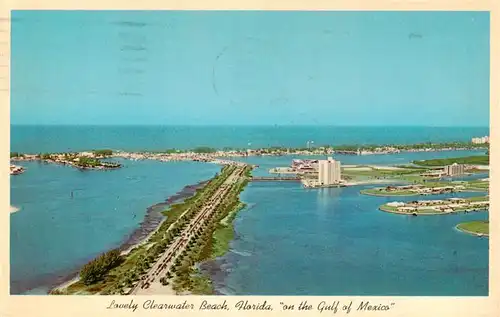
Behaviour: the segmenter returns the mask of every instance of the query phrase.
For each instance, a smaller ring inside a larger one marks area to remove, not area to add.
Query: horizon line
[[[490,128],[490,125],[457,125],[453,126],[447,125],[440,126],[434,125],[363,125],[345,125],[323,124],[132,124],[128,123],[118,124],[91,124],[87,123],[83,124],[54,124],[46,123],[40,124],[36,123],[11,123],[10,126],[49,127],[278,127],[276,128],[283,127],[347,127],[345,128],[354,127],[364,127],[377,128],[392,127],[403,128],[408,127],[443,128]]]

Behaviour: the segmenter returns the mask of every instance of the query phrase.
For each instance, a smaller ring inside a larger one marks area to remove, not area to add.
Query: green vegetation
[[[385,144],[381,145],[367,144],[343,145],[331,146],[322,146],[338,151],[351,151],[366,150],[370,151],[374,150],[378,148],[386,147],[393,148],[400,150],[406,150],[433,149],[437,150],[442,149],[454,148],[473,149],[486,148],[488,145],[480,144],[474,144],[470,142],[454,142],[436,143],[426,142],[428,143],[406,144]]]
[[[88,263],[84,266],[80,272],[80,278],[82,282],[86,285],[90,285],[102,280],[107,273],[113,268],[120,264],[122,259],[120,253],[118,249],[114,249],[101,255],[97,258]]]
[[[243,203],[239,203],[225,218],[221,220],[213,234],[213,241],[212,252],[211,257],[214,258],[222,256],[229,250],[229,246],[230,242],[234,239],[234,235],[233,222],[239,210],[243,209],[246,205]]]
[[[195,153],[213,153],[217,151],[217,149],[209,147],[201,146],[202,147],[197,147],[192,150]]]
[[[188,291],[194,294],[213,294],[213,290],[210,279],[193,266],[194,264],[223,255],[228,250],[229,244],[233,237],[233,230],[232,223],[237,213],[244,205],[239,200],[239,195],[249,181],[246,177],[233,186],[217,208],[214,216],[202,233],[201,231],[195,241],[191,241],[187,253],[176,260],[178,262],[173,271],[175,278],[173,282],[173,287],[177,292]],[[251,168],[247,167],[245,171],[246,176],[250,175]]]
[[[113,151],[109,149],[103,149],[99,150],[94,150],[93,153],[95,156],[100,157],[107,157],[112,155],[113,153]]]
[[[86,168],[104,167],[111,168],[116,168],[121,166],[120,164],[116,163],[107,162],[103,162],[98,159],[93,158],[84,156],[82,156],[77,159],[79,160],[74,161],[74,164],[79,167]]]
[[[454,163],[460,164],[481,165],[489,165],[489,155],[482,155],[480,156],[459,157],[455,158],[436,159],[417,161],[412,162],[417,165],[424,166],[443,166],[450,165]]]
[[[431,181],[424,180],[419,182],[417,184],[426,188],[453,187],[453,189],[443,189],[444,192],[453,192],[466,191],[470,192],[479,191],[483,192],[488,191],[489,187],[489,182],[480,180],[463,181],[447,182]],[[416,190],[404,189],[399,189],[394,186],[387,186],[385,187],[379,187],[362,190],[361,189],[360,193],[368,195],[379,196],[408,196],[421,195]]]
[[[466,187],[470,190],[484,191],[488,191],[489,189],[489,181],[475,180],[471,181],[466,182]]]
[[[24,154],[17,152],[10,152],[10,158],[24,157]]]
[[[96,167],[101,165],[101,162],[97,159],[82,156],[77,159],[79,160],[75,162],[75,166],[76,165],[80,167]]]
[[[365,166],[366,167],[354,168],[344,168],[342,171],[343,178],[347,180],[357,181],[362,180],[374,180],[372,179],[380,180],[384,179],[404,182],[407,183],[419,183],[425,181],[425,177],[421,176],[426,170],[419,168],[406,168],[390,169],[376,168]]]
[[[50,160],[52,159],[52,155],[49,153],[41,153],[40,155],[39,153],[39,158],[43,160]]]
[[[380,187],[382,188],[374,188],[362,190],[359,192],[362,194],[374,196],[412,196],[419,195],[419,194],[413,191],[405,190],[392,191],[388,191],[385,187]]]
[[[472,234],[489,235],[489,221],[469,221],[471,222],[466,222],[458,224],[456,228],[464,232]]]

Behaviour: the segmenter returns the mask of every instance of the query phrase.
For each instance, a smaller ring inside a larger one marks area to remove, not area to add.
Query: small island
[[[393,186],[379,187],[362,190],[359,192],[362,194],[376,196],[406,196],[429,195],[435,195],[460,192],[487,192],[489,187],[489,182],[486,178],[482,180],[465,181],[443,182],[427,182],[416,184],[412,184],[397,186]]]
[[[461,223],[456,226],[457,230],[473,235],[479,236],[480,237],[484,236],[489,237],[489,221],[471,221],[469,222],[465,222]]]
[[[82,170],[91,169],[99,170],[120,168],[121,164],[113,162],[108,162],[101,160],[112,156],[113,152],[112,150],[96,150],[91,152],[67,153],[51,153],[29,154],[25,154],[14,152],[10,154],[11,161],[40,161],[48,163],[53,163],[72,166]]]
[[[379,209],[386,212],[398,214],[411,215],[415,216],[420,215],[440,215],[461,212],[484,211],[489,209],[489,196],[479,196],[481,197],[459,198],[451,198],[443,200],[425,200],[406,202],[390,202],[380,206]]]

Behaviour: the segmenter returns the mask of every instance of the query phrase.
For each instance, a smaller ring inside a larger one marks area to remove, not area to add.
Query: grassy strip
[[[233,222],[238,212],[245,207],[244,203],[239,202],[235,209],[228,214],[218,225],[213,235],[213,243],[211,255],[211,258],[214,258],[222,256],[229,250],[229,246],[230,242],[234,239],[234,233]]]
[[[479,235],[489,235],[489,221],[469,221],[471,222],[466,222],[458,224],[456,227],[459,230],[470,234]]]
[[[460,157],[454,158],[434,159],[417,161],[413,161],[414,164],[422,166],[443,166],[450,165],[454,163],[460,164],[481,165],[489,165],[489,155],[483,155],[479,156]]]
[[[383,188],[372,188],[374,189],[369,189],[361,190],[360,193],[362,194],[374,196],[414,196],[419,195],[418,193],[406,190],[396,191],[388,191]]]
[[[239,195],[247,184],[251,169],[249,166],[245,172],[246,178],[238,182],[228,193],[215,212],[215,216],[212,221],[208,224],[203,233],[196,237],[196,242],[189,242],[190,250],[184,254],[182,259],[177,259],[174,269],[175,278],[173,282],[173,288],[177,293],[187,291],[193,294],[204,295],[209,295],[214,294],[212,283],[210,277],[200,271],[194,264],[221,256],[229,250],[229,243],[233,239],[234,235],[232,223],[237,213],[244,205],[239,200]]]

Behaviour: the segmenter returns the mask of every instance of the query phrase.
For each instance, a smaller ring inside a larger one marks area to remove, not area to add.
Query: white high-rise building
[[[341,165],[340,161],[335,161],[331,156],[326,160],[318,160],[318,181],[320,185],[330,185],[339,183],[341,180]]]
[[[465,169],[463,164],[452,163],[454,164],[446,166],[445,165],[444,171],[446,175],[452,176],[461,175],[465,173]]]
[[[472,143],[477,144],[482,144],[489,143],[489,136],[484,136],[482,137],[478,137],[472,138]]]

